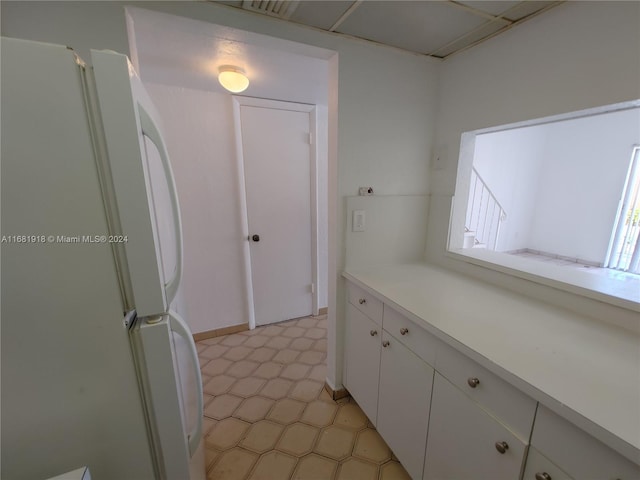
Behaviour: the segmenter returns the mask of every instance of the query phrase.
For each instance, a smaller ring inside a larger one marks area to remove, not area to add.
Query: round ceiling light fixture
[[[221,85],[227,90],[233,93],[240,93],[247,89],[249,85],[249,80],[242,68],[230,65],[219,66],[219,72],[218,79]]]

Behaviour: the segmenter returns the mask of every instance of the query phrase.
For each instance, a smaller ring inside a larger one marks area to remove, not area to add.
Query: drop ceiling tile
[[[516,1],[462,1],[458,3],[460,3],[496,16],[522,2]]]
[[[338,28],[339,32],[355,36],[420,53],[427,53],[457,38],[466,32],[475,28],[487,21],[485,19],[444,2],[377,1],[363,2]]]
[[[431,53],[436,56],[441,57],[445,57],[472,44],[477,41],[508,27],[504,23],[498,22],[488,22],[485,25],[446,45],[444,45]]]
[[[505,18],[512,20],[518,20],[530,15],[556,2],[550,1],[524,1],[504,12]]]
[[[312,26],[327,30],[331,28],[338,19],[345,13],[348,8],[352,5],[353,1],[344,1],[340,0],[334,1],[326,1],[311,0],[300,2],[296,9],[290,17],[290,20]]]

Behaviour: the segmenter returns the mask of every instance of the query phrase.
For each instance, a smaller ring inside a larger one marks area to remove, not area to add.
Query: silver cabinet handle
[[[478,378],[474,377],[470,377],[467,381],[468,385],[472,388],[476,388],[479,385],[480,381]]]
[[[362,298],[359,299],[359,304],[362,305],[366,303],[366,299]]]
[[[401,335],[405,335],[409,332],[408,328],[404,328],[404,327],[400,329],[400,331]]]
[[[371,330],[370,333],[371,336],[373,336],[377,335],[378,332],[375,330]]]
[[[382,346],[385,348],[389,346],[390,344],[390,342],[386,340],[382,342]]]
[[[552,478],[548,473],[544,472],[540,473],[536,473],[535,476],[535,480],[552,480]]]
[[[501,454],[503,454],[507,451],[509,447],[507,443],[503,441],[504,442],[496,442],[495,445],[496,450]]]

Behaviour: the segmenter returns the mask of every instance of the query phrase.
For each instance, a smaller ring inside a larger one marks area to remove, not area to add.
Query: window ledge
[[[613,270],[607,275],[603,275],[581,270],[577,268],[557,266],[526,258],[482,249],[457,249],[448,251],[448,256],[456,259],[561,290],[593,299],[633,311],[640,312],[640,277]]]

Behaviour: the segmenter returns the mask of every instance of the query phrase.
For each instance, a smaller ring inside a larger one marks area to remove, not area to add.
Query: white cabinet
[[[480,353],[471,351],[454,336],[441,334],[426,317],[436,313],[424,308],[421,318],[396,298],[392,306],[383,302],[389,295],[376,298],[374,290],[349,283],[346,325],[345,360],[345,385],[414,480],[489,480],[640,480],[640,461],[627,458],[544,406],[522,391],[507,379],[513,376],[504,368],[479,359]],[[451,322],[458,310],[440,311]],[[576,423],[586,429],[590,419]]]
[[[533,447],[530,447],[527,456],[525,471],[523,476],[523,480],[573,480],[561,469],[545,457]]]
[[[355,307],[350,302],[347,307],[345,358],[345,372],[344,385],[370,420],[375,426],[378,404],[378,386],[379,376],[381,327]]]
[[[514,480],[520,478],[526,451],[526,444],[453,385],[436,372],[434,382],[429,431],[425,461],[424,480],[462,480],[469,479]]]
[[[417,479],[422,478],[434,369],[387,332],[383,330],[378,403],[377,429],[412,478]]]
[[[412,335],[408,335],[408,325],[395,312],[391,314],[393,318],[389,323],[401,341],[382,328],[378,321],[383,322],[383,306],[361,289],[349,284],[349,301],[347,309],[345,361],[345,386],[409,473],[415,479],[422,478],[434,371],[432,367],[402,343],[424,339],[429,335],[411,327]],[[434,339],[427,342],[423,347],[429,346],[430,355],[435,359]],[[384,309],[385,320],[391,311]]]
[[[350,284],[348,288],[348,293],[349,303],[355,307],[380,326],[382,324],[383,310],[383,303],[372,295],[367,292],[363,289],[352,284]]]
[[[559,467],[569,476],[577,480],[635,480],[640,479],[640,466],[631,462],[585,432],[540,404],[537,414],[531,441],[532,446],[551,462]]]
[[[460,390],[520,437],[523,441],[528,442],[531,433],[537,406],[536,401],[458,351],[447,345],[441,343],[438,349],[436,367],[437,371]]]

